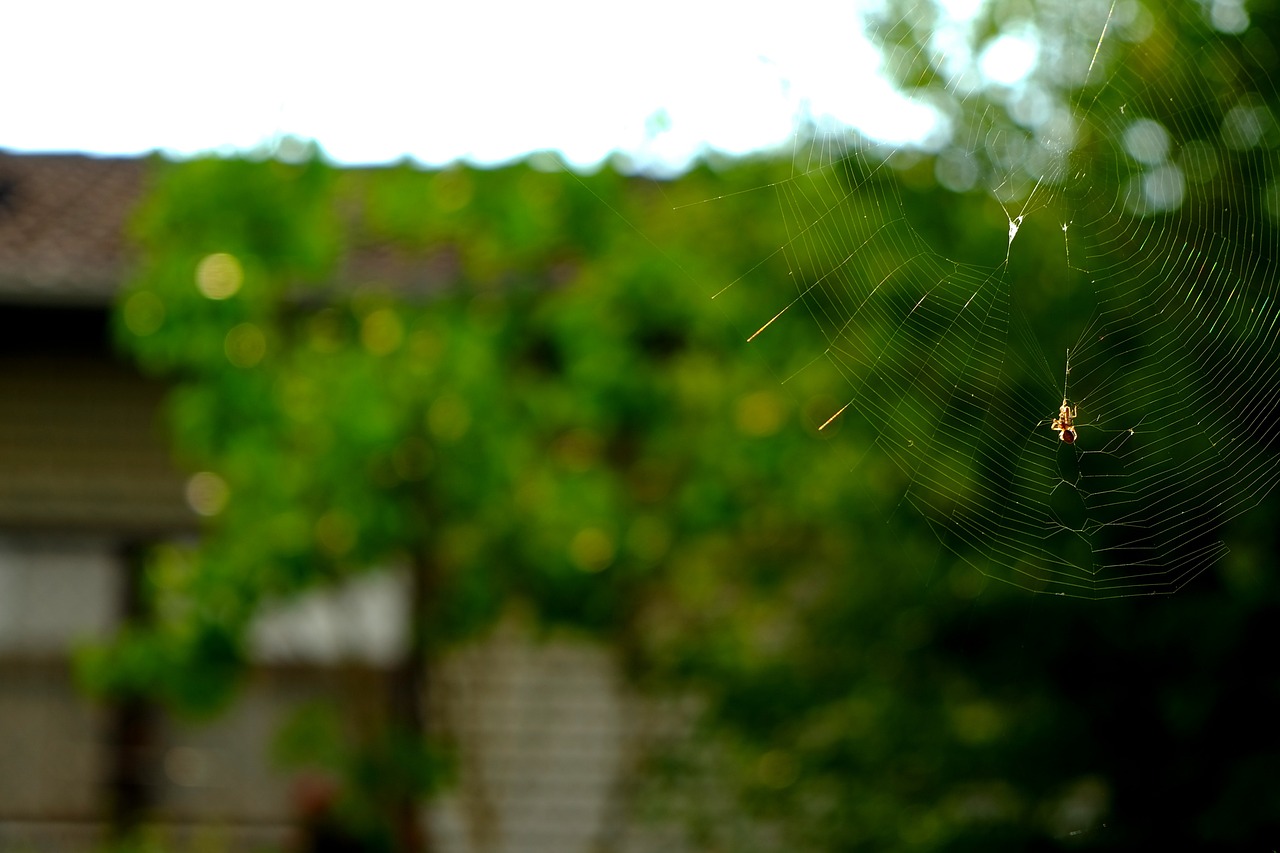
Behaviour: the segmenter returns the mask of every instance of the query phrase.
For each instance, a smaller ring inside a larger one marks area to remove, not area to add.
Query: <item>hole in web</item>
[[[835,400],[826,423],[847,426],[895,464],[904,483],[899,502],[921,512],[944,544],[988,576],[1036,591],[1093,598],[1175,592],[1223,557],[1222,526],[1258,504],[1280,477],[1273,418],[1280,409],[1280,290],[1276,278],[1276,148],[1280,130],[1269,108],[1275,93],[1233,19],[1224,25],[1212,4],[1173,4],[1159,19],[1137,2],[1104,1],[1019,7],[1016,21],[985,5],[970,20],[947,19],[937,10],[866,19],[869,30],[885,51],[887,73],[942,117],[931,151],[897,151],[814,123],[795,148],[792,176],[772,185],[787,235],[781,251],[718,295],[747,290],[768,305],[748,339],[804,340],[805,359],[785,382],[823,387]],[[984,66],[995,45],[1021,42],[1031,57],[1018,74]],[[911,185],[929,171],[928,182],[951,190],[950,211],[928,211]]]

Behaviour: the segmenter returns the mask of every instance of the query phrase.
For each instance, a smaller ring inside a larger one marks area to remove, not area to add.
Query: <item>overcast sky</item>
[[[0,120],[0,149],[134,154],[159,149],[177,153],[254,148],[286,134],[317,140],[328,156],[343,163],[383,162],[408,156],[431,166],[462,158],[477,163],[503,162],[536,150],[556,149],[574,164],[592,165],[617,150],[677,168],[707,148],[737,154],[784,144],[802,112],[897,143],[921,138],[935,122],[931,110],[900,99],[877,73],[881,57],[862,37],[858,3],[813,0],[753,4],[735,0],[654,0],[625,4],[560,0],[537,2],[417,2],[378,0],[325,5],[295,0],[227,0],[214,4],[113,0],[109,2],[11,4],[5,13],[5,48],[0,53],[0,74],[7,84]],[[974,6],[982,0],[952,0],[954,6]]]

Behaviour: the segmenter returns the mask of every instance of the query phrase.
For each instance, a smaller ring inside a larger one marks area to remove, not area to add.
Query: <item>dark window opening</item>
[[[0,357],[58,356],[89,356],[110,357],[112,352],[109,312],[105,307],[11,305],[0,305]]]

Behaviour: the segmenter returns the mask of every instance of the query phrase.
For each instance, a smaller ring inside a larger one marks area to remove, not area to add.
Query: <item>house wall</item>
[[[0,850],[20,849],[26,843],[41,842],[29,849],[79,849],[95,835],[93,825],[101,814],[100,793],[107,759],[105,710],[81,700],[71,682],[68,651],[79,639],[105,636],[113,627],[119,580],[109,543],[100,537],[0,535]]]
[[[537,639],[513,618],[488,637],[451,653],[440,665],[432,692],[432,714],[457,747],[457,784],[423,811],[437,849],[443,853],[557,853],[646,849],[661,835],[663,850],[671,851],[670,832],[633,826],[628,786],[641,756],[648,711],[621,679],[614,657],[604,646],[567,638]],[[161,716],[148,758],[158,837],[174,850],[209,845],[214,849],[246,850],[289,843],[298,775],[271,759],[278,728],[299,708],[314,702],[358,715],[382,700],[385,666],[400,654],[404,614],[403,578],[386,571],[267,610],[253,631],[258,666],[236,703],[226,713],[204,723]],[[82,698],[72,683],[68,656],[79,641],[106,636],[114,627],[124,568],[113,543],[101,536],[0,535],[0,849],[89,850],[102,838],[111,734],[106,710]]]

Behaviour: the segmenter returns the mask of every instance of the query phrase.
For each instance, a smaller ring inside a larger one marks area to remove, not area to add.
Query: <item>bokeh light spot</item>
[[[209,299],[222,300],[233,296],[240,288],[243,282],[243,270],[237,258],[227,253],[214,253],[203,258],[196,267],[196,283],[200,292]]]
[[[214,472],[198,472],[188,479],[185,490],[185,495],[188,503],[195,512],[203,516],[210,517],[219,514],[225,507],[229,499],[230,491],[225,481]]]
[[[361,341],[366,350],[376,356],[388,355],[399,347],[404,337],[403,326],[397,314],[389,308],[384,308],[373,311],[365,317],[361,324]]]
[[[613,537],[599,528],[589,527],[581,530],[572,538],[569,550],[572,561],[582,571],[592,573],[600,572],[612,563],[616,550]]]
[[[1131,157],[1145,165],[1157,165],[1166,161],[1170,148],[1170,139],[1167,130],[1159,122],[1146,118],[1133,121],[1125,131],[1123,139],[1124,147]]]
[[[1189,181],[1196,183],[1205,183],[1216,178],[1220,170],[1218,150],[1214,145],[1198,140],[1193,140],[1183,146],[1179,154],[1179,165]]]
[[[1244,100],[1232,108],[1223,118],[1221,130],[1222,141],[1229,148],[1240,151],[1249,150],[1263,144],[1274,144],[1276,136],[1276,123],[1268,107],[1250,98]]]
[[[248,368],[257,364],[266,354],[266,340],[262,330],[252,323],[243,323],[231,329],[225,338],[224,347],[226,356],[233,365],[240,368]]]
[[[391,459],[393,469],[401,481],[409,482],[423,479],[432,468],[434,461],[434,455],[430,444],[420,437],[412,436],[406,439],[393,451]]]
[[[761,783],[770,788],[777,790],[784,789],[795,782],[799,774],[799,767],[797,761],[791,753],[783,750],[771,750],[760,757],[756,767],[757,775]]]
[[[129,297],[124,304],[123,313],[126,326],[135,336],[144,337],[156,332],[162,326],[166,313],[164,303],[157,295],[149,291],[141,291]]]
[[[342,557],[353,549],[357,540],[356,524],[350,515],[340,510],[331,510],[320,517],[315,524],[315,538],[322,550],[332,557]]]
[[[1012,86],[1021,82],[1029,76],[1038,63],[1039,46],[1033,33],[1005,33],[992,41],[984,48],[978,60],[980,71],[985,78],[999,85]]]
[[[665,556],[671,545],[672,537],[670,528],[659,516],[641,515],[633,521],[628,530],[626,539],[628,550],[637,557],[646,562],[655,562]]]
[[[981,701],[973,701],[953,706],[950,710],[952,726],[955,733],[961,741],[972,744],[987,743],[997,738],[1005,729],[1003,717],[998,709],[992,704]]]
[[[580,473],[589,470],[596,465],[603,450],[603,442],[597,434],[587,429],[579,428],[570,430],[557,438],[553,443],[551,450],[555,460],[567,470]]]
[[[1263,205],[1266,212],[1271,219],[1275,222],[1280,222],[1280,180],[1272,180],[1263,190]]]
[[[447,393],[438,397],[429,408],[426,418],[428,430],[440,440],[446,442],[455,442],[465,435],[471,425],[471,412],[466,402],[454,394]]]
[[[1158,212],[1174,210],[1181,206],[1185,196],[1186,182],[1181,170],[1171,164],[1156,169],[1144,177],[1143,186],[1143,194],[1149,208]]]
[[[1243,0],[1213,0],[1210,13],[1211,21],[1214,27],[1221,32],[1236,35],[1243,33],[1249,28],[1250,20],[1248,13],[1245,9]]]
[[[777,395],[766,391],[761,391],[739,398],[735,412],[735,422],[740,432],[749,436],[764,437],[776,434],[784,422],[784,409]]]

